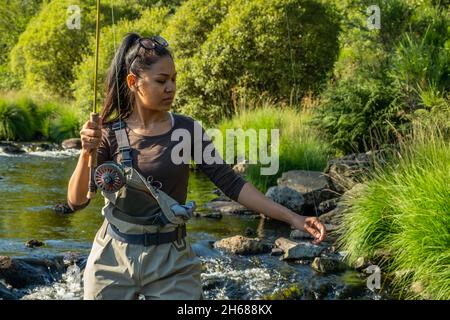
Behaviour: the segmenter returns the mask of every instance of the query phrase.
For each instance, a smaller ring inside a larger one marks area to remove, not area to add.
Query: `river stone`
[[[312,268],[316,271],[323,274],[334,273],[345,271],[347,267],[346,267],[345,263],[344,263],[337,258],[329,257],[316,257],[313,261],[311,265]]]
[[[380,151],[372,152],[366,152],[368,153],[351,154],[335,159],[328,161],[327,166],[324,171],[328,180],[330,188],[341,194],[350,189],[357,183],[361,182],[370,175],[373,169],[375,158],[378,163],[384,163]]]
[[[19,145],[12,142],[0,142],[0,152],[12,154],[18,154],[25,153],[25,149],[24,151]]]
[[[248,237],[252,237],[257,235],[257,232],[253,229],[249,227],[248,226],[245,230],[244,235]]]
[[[278,248],[272,248],[271,253],[272,256],[280,256],[284,254],[282,253],[284,253],[282,249]]]
[[[60,278],[65,269],[64,266],[63,258],[59,257],[51,259],[41,258],[13,258],[6,256],[0,256],[0,279],[2,279],[8,284],[15,288],[22,288],[30,286],[43,285],[47,285]]]
[[[269,188],[265,195],[274,201],[274,202],[278,203],[299,214],[303,214],[303,206],[305,201],[301,193],[297,192],[297,191],[287,187],[280,187],[274,186]]]
[[[212,211],[216,211],[221,213],[222,214],[226,214],[231,215],[229,214],[242,215],[252,215],[257,214],[239,203],[234,201],[211,201],[206,204],[206,208]]]
[[[26,246],[31,248],[44,246],[45,244],[44,242],[34,239],[32,239],[28,241],[25,244]]]
[[[63,149],[67,150],[68,149],[76,149],[80,150],[82,147],[81,139],[79,138],[71,138],[73,139],[68,139],[63,141],[61,145]]]
[[[321,215],[331,211],[337,207],[340,200],[340,197],[332,199],[331,199],[324,201],[319,204],[318,211],[319,211],[318,214]]]
[[[305,209],[313,210],[317,213],[319,204],[325,201],[340,196],[329,188],[328,181],[322,172],[301,170],[292,170],[283,173],[281,177],[277,179],[278,187],[287,187],[298,192],[303,196]]]
[[[17,296],[12,292],[5,286],[0,282],[0,300],[17,300],[20,298]]]
[[[223,249],[234,254],[245,255],[264,253],[270,252],[270,247],[266,244],[263,243],[260,239],[256,238],[249,238],[238,235],[233,237],[226,238],[215,242],[214,246],[217,248]]]
[[[363,269],[368,267],[371,263],[367,257],[365,257],[361,256],[354,261],[352,265],[354,269],[358,270],[359,271]]]
[[[306,240],[314,239],[313,236],[308,233],[307,232],[296,229],[293,229],[290,234],[290,238],[295,239],[308,239]]]
[[[344,207],[337,206],[336,208],[329,212],[321,215],[320,217],[319,215],[319,221],[320,221],[324,224],[329,224],[338,225],[341,221],[343,215]]]
[[[275,242],[275,246],[283,250],[284,254],[282,258],[284,260],[312,259],[320,255],[325,248],[308,242],[297,242],[287,239],[283,237],[279,237]]]

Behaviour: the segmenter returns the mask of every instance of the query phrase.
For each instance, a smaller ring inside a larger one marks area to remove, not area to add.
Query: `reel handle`
[[[96,186],[93,179],[95,173],[95,169],[97,165],[97,149],[92,149],[90,153],[89,160],[89,165],[88,165],[90,170],[89,173],[89,184],[87,196],[88,199],[92,199],[95,197],[96,191]],[[93,112],[91,112],[90,116],[90,120],[98,125],[99,123],[99,113]]]

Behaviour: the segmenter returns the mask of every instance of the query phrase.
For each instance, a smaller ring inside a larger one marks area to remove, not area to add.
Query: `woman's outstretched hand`
[[[303,230],[307,232],[313,236],[315,240],[313,242],[314,244],[318,244],[326,238],[326,229],[324,225],[320,221],[317,217],[310,217],[302,216],[298,215],[293,221],[292,225],[296,228],[303,231]]]

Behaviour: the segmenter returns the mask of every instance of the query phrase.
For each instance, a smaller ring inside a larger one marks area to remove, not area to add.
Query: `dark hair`
[[[165,47],[158,45],[153,49],[149,50],[141,47],[138,41],[141,37],[136,33],[128,33],[124,38],[113,59],[109,68],[105,83],[105,95],[103,109],[101,115],[103,119],[103,124],[111,123],[116,121],[120,118],[125,119],[131,114],[134,106],[134,96],[128,87],[126,79],[127,75],[131,72],[139,77],[142,72],[149,69],[150,66],[158,61],[162,57],[169,57],[173,59],[171,52]]]

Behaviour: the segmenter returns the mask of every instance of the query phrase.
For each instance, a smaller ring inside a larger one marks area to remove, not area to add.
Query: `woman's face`
[[[134,93],[136,104],[143,108],[158,111],[164,111],[169,110],[174,98],[176,90],[176,72],[173,60],[169,57],[162,57],[147,70],[141,74],[139,78],[130,73],[127,78],[128,85]]]

